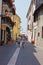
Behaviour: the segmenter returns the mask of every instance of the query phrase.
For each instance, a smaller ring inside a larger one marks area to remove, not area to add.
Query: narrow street
[[[17,47],[15,44],[11,44],[13,45],[8,45],[0,46],[0,64],[3,65],[7,65],[7,63],[8,63],[10,59],[13,55]]]
[[[19,48],[17,44],[13,44],[9,46],[10,45],[5,45],[0,47],[0,64],[3,65],[43,65],[43,50],[37,47],[36,47],[30,43],[28,42],[24,47],[24,49],[22,46],[20,47]]]
[[[43,65],[43,0],[0,0],[0,65]]]

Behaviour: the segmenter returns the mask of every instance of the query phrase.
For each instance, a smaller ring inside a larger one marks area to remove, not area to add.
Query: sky
[[[16,13],[20,16],[21,20],[21,30],[20,28],[21,32],[22,33],[26,33],[27,28],[27,24],[26,15],[28,11],[30,3],[31,0],[15,0],[14,4],[15,4],[16,9]]]

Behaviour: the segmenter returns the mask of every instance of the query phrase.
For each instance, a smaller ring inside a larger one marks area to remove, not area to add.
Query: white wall
[[[33,14],[35,10],[35,4],[33,3],[31,10],[27,18],[28,22],[27,21],[27,25],[29,25],[29,29],[31,29],[31,31],[29,30],[27,30],[28,39],[31,43],[32,31],[32,24],[34,19]],[[30,21],[29,19],[30,16]],[[34,33],[34,32],[33,31],[33,33]],[[33,35],[33,37],[34,37],[34,36]]]
[[[38,26],[36,31],[36,35],[35,39],[36,41],[36,45],[41,46],[39,47],[43,47],[43,43],[42,32],[43,20],[43,12],[41,10],[39,13],[39,17],[40,19],[38,21]],[[39,37],[38,34],[38,33],[40,33]]]
[[[32,32],[28,30],[27,33],[29,43],[30,41],[31,43],[31,38]]]

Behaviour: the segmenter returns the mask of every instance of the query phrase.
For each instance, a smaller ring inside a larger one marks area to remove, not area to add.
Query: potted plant
[[[31,40],[32,44],[35,44],[35,40]]]

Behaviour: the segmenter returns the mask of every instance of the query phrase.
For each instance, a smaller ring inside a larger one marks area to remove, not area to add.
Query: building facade
[[[14,20],[15,24],[13,28],[13,38],[16,42],[17,37],[18,39],[20,35],[20,21],[21,21],[20,17],[16,14],[14,16]]]
[[[36,10],[35,9],[34,16],[34,23],[37,23],[37,27],[36,31],[35,40],[36,45],[41,46],[39,47],[43,47],[43,4],[41,4],[41,6],[40,4]]]
[[[32,23],[32,29],[31,29],[32,31],[31,32],[31,35],[30,32],[28,33],[28,36],[29,36],[29,33],[31,36],[30,37],[32,41],[32,39],[35,41],[34,43],[35,43],[35,45],[37,45],[43,47],[43,0],[34,0],[34,3],[33,4],[34,4],[35,9],[33,8],[33,6],[29,8],[29,10],[27,14],[27,19],[29,24]],[[30,28],[28,27],[29,31],[31,27],[31,25],[27,25],[30,26]],[[30,16],[30,13],[31,13],[31,16]],[[32,3],[30,5],[32,5]],[[31,12],[33,12],[32,14]],[[33,11],[32,8],[33,8]],[[33,1],[33,0],[31,2]],[[34,11],[34,12],[33,12]],[[32,18],[32,19],[31,18]],[[32,22],[33,21],[33,22]],[[30,22],[30,23],[29,22]]]
[[[14,5],[13,4],[14,0],[8,0],[10,1],[6,0],[2,0],[2,5],[1,9],[2,7],[1,20],[1,30],[0,35],[1,33],[0,38],[1,44],[6,43],[11,40],[12,40],[12,29],[14,25],[13,16],[14,14],[15,16],[15,12]]]
[[[2,7],[2,0],[0,0],[0,44],[1,42],[1,19]]]
[[[27,31],[28,41],[29,39],[30,43],[33,38],[34,33],[33,32],[33,23],[34,19],[33,14],[35,10],[35,0],[31,0],[30,6],[26,16],[27,20]]]

